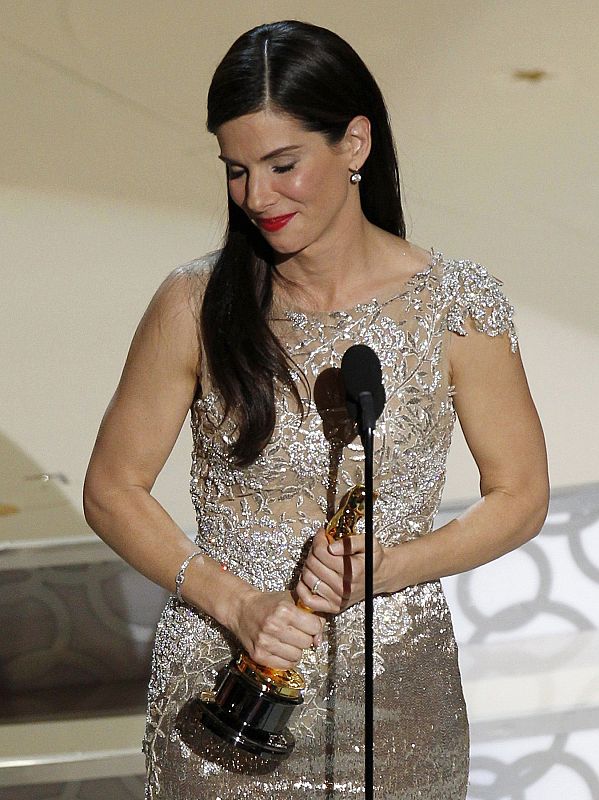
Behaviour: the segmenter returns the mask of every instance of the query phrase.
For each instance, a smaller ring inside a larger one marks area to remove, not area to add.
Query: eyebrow
[[[261,163],[283,154],[301,149],[301,145],[288,145],[276,149],[268,153],[260,158]],[[219,159],[228,164],[237,164],[239,163],[221,154],[218,157]]]

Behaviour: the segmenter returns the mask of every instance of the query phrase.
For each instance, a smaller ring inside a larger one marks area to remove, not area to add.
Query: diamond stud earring
[[[359,171],[360,170],[351,170],[351,173],[350,182],[355,185],[359,183],[362,179],[362,177]]]

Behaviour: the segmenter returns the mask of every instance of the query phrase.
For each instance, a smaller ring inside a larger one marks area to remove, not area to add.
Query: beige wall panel
[[[596,64],[597,3],[465,0],[362,3],[218,3],[79,0],[73,3],[20,1],[3,3],[0,62],[0,183],[2,306],[0,351],[3,374],[1,434],[36,471],[64,474],[70,483],[57,486],[69,533],[86,530],[80,507],[81,482],[100,418],[116,385],[133,331],[151,295],[169,269],[217,245],[225,198],[215,142],[204,130],[205,96],[212,69],[236,34],[275,15],[300,18],[332,27],[354,44],[378,78],[387,97],[398,141],[410,234],[420,244],[483,263],[502,280],[513,303],[531,385],[546,427],[554,487],[597,480],[596,451],[597,342],[599,171],[595,144],[599,137],[599,76]],[[193,515],[187,492],[190,440],[187,424],[155,491],[182,527],[193,530]],[[455,437],[445,498],[471,497],[477,491],[476,471],[459,435]],[[514,79],[514,69],[545,69],[547,79],[535,82]],[[9,483],[0,488],[0,502],[11,503]],[[34,535],[23,516],[23,537]]]

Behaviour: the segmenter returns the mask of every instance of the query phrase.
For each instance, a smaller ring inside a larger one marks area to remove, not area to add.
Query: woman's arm
[[[193,312],[193,275],[176,270],[165,281],[154,296],[135,333],[119,384],[103,418],[87,472],[84,488],[84,508],[86,520],[99,536],[125,560],[148,578],[172,592],[175,588],[175,578],[183,561],[197,549],[150,492],[173,447],[194,397],[197,377],[198,351],[195,316]],[[302,649],[312,644],[312,636],[320,632],[320,620],[297,610],[289,593],[261,593],[205,555],[190,562],[183,585],[183,595],[187,601],[210,615],[233,632],[253,655],[272,666],[286,667],[300,659]],[[263,630],[265,619],[270,621],[266,635]]]
[[[198,350],[191,301],[191,276],[175,272],[168,277],[157,291],[136,330],[118,386],[103,417],[86,475],[83,497],[86,520],[99,536],[126,561],[151,580],[169,590],[174,592],[174,581],[182,561],[196,549],[159,503],[150,494],[156,479],[172,449],[191,405],[195,391]],[[227,624],[233,612],[231,606],[236,593],[224,591],[216,597],[191,578],[198,565],[191,562],[185,588],[189,592],[193,586],[194,601],[223,624]],[[230,581],[232,576],[221,577],[206,558],[204,571],[211,570],[210,581]]]
[[[468,320],[466,337],[451,333],[450,367],[452,382],[456,388],[454,403],[467,442],[479,469],[481,498],[460,516],[428,535],[391,547],[382,547],[378,541],[374,542],[375,594],[395,592],[411,585],[465,571],[490,561],[526,542],[540,530],[547,512],[549,489],[544,439],[538,416],[531,397],[519,354],[511,353],[508,335],[493,337],[479,333]],[[363,599],[364,536],[356,536],[330,545],[319,533],[304,570],[305,585],[298,592],[303,600],[318,576],[323,581],[318,590],[327,596],[325,600],[313,599],[312,606],[319,611],[337,611]]]
[[[479,469],[481,499],[459,516],[428,536],[386,551],[378,578],[378,592],[394,591],[405,586],[465,571],[488,562],[520,546],[539,532],[546,517],[549,497],[549,485],[544,437],[519,354],[511,352],[507,335],[491,337],[474,329],[472,323],[467,321],[468,336],[451,335],[450,365],[452,382],[456,388],[454,403],[465,438]]]

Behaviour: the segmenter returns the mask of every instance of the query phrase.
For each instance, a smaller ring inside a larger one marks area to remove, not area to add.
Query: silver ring
[[[311,591],[312,594],[319,594],[318,589],[319,586],[321,582],[321,579],[317,579],[312,588]]]

